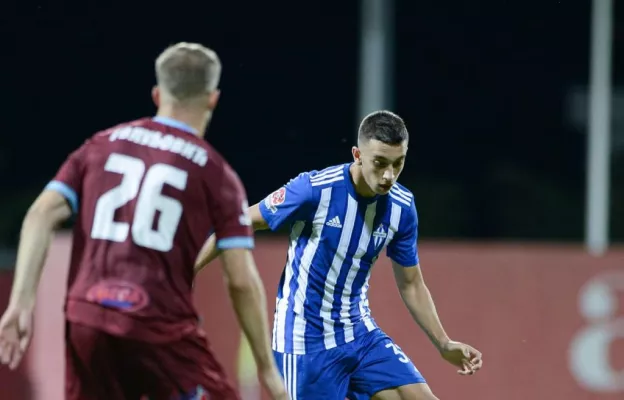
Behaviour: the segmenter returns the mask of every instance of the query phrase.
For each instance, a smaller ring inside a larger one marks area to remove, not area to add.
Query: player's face
[[[407,140],[397,145],[389,145],[377,140],[372,140],[360,144],[359,151],[353,151],[357,162],[361,163],[362,174],[365,181],[372,191],[376,194],[387,194],[398,178],[403,169],[407,151]]]

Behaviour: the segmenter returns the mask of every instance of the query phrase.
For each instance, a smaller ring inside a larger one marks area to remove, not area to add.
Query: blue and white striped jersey
[[[370,313],[367,293],[372,267],[382,250],[387,247],[387,256],[402,266],[411,267],[418,264],[417,238],[418,219],[412,193],[399,184],[394,185],[388,195],[367,198],[357,195],[349,174],[349,163],[302,174],[268,196],[260,205],[260,210],[270,229],[275,230],[285,224],[291,224],[290,241],[286,264],[278,288],[273,335],[273,350],[291,354],[306,354],[328,349],[347,343],[377,327]]]

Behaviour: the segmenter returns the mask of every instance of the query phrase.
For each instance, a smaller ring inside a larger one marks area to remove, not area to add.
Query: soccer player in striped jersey
[[[482,367],[482,354],[469,345],[451,340],[444,331],[420,269],[417,246],[418,220],[412,192],[396,182],[403,168],[408,148],[408,133],[402,118],[388,111],[377,111],[365,117],[359,128],[358,145],[352,149],[354,162],[301,174],[251,208],[250,212],[254,228],[276,230],[287,223],[291,226],[290,243],[286,264],[278,288],[273,334],[273,349],[292,399],[342,400],[346,397],[355,400],[436,399],[426,382],[412,362],[402,351],[376,324],[371,315],[367,294],[372,267],[384,248],[392,263],[398,289],[408,310],[439,350],[443,358],[459,368],[460,375],[471,375]],[[201,253],[196,269],[198,270],[217,256],[214,240],[209,240]]]

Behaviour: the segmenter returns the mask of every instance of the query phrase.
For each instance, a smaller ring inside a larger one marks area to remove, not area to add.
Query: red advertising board
[[[484,352],[484,370],[472,377],[458,377],[453,367],[445,364],[407,313],[395,288],[389,261],[380,259],[371,279],[371,309],[378,323],[403,349],[412,359],[441,399],[520,400],[621,400],[624,396],[624,249],[613,249],[607,256],[596,258],[588,256],[579,246],[501,244],[421,243],[422,268],[447,331],[453,338],[472,344]],[[61,308],[69,245],[69,237],[59,237],[54,244],[41,286],[37,319],[38,332],[30,352],[30,377],[39,399],[62,400],[62,321]],[[233,379],[238,379],[246,400],[259,400],[249,354],[241,353],[241,336],[225,291],[219,265],[215,264],[201,274],[196,285],[196,301],[214,349]],[[267,288],[270,310],[273,306],[275,289],[285,260],[286,239],[259,239],[255,257]]]

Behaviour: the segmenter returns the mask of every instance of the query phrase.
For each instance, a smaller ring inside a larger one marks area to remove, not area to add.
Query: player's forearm
[[[215,234],[212,234],[205,243],[198,256],[194,268],[194,273],[197,274],[210,263],[219,256],[220,252],[217,246]],[[252,223],[252,227],[255,231],[268,229],[268,225],[260,213],[258,204],[257,204],[249,208],[249,212]]]
[[[249,280],[249,284],[242,286],[228,285],[230,296],[240,324],[248,340],[259,370],[266,370],[272,368],[273,364],[273,359],[272,350],[270,346],[270,334],[267,317],[266,297],[264,293],[264,287],[259,277],[256,276]]]
[[[12,291],[10,301],[10,306],[29,308],[34,307],[37,290],[49,245],[53,235],[54,223],[48,216],[39,211],[30,211],[25,219],[22,226],[16,266]]]
[[[216,237],[213,233],[205,243],[200,252],[198,256],[195,264],[194,269],[195,274],[199,273],[202,269],[219,256],[220,252],[216,245]]]
[[[430,291],[424,283],[413,283],[403,288],[400,288],[400,293],[403,301],[414,319],[428,336],[435,346],[439,349],[443,346],[450,340],[443,327],[439,317],[433,300]]]

